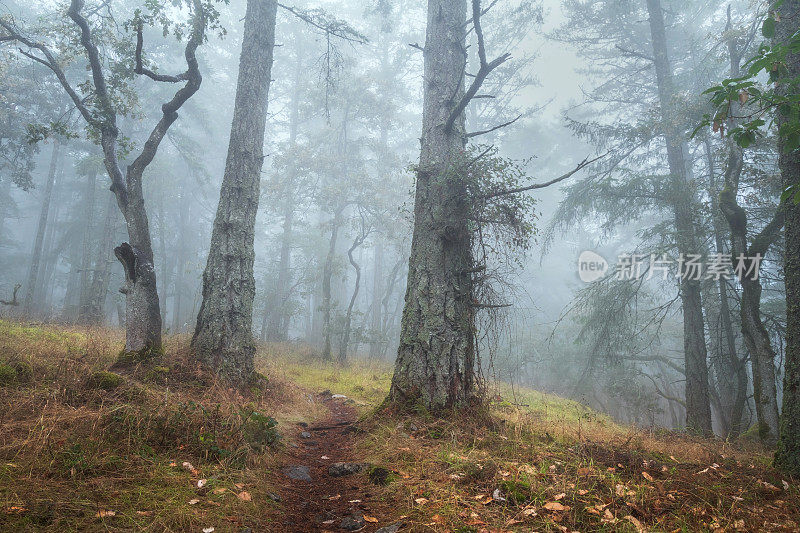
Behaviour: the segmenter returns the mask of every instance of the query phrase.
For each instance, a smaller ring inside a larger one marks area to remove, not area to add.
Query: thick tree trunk
[[[114,249],[115,255],[122,265],[125,273],[125,282],[120,292],[126,295],[125,318],[126,337],[125,352],[143,355],[162,351],[162,325],[149,223],[143,197],[141,172],[133,172],[130,166],[126,177],[127,185],[126,204],[119,206],[123,211],[130,242],[121,244]]]
[[[274,41],[277,4],[274,0],[248,0],[230,141],[218,208],[213,229],[209,255],[203,278],[203,298],[191,347],[201,360],[234,381],[245,381],[253,373],[255,346],[252,331],[252,311],[255,289],[253,269],[254,257],[254,229],[260,191],[260,177],[263,161],[263,148]]]
[[[786,321],[785,372],[784,377],[782,411],[780,423],[778,448],[775,457],[776,466],[793,475],[800,475],[800,206],[790,201],[785,207],[785,260],[784,265],[786,296]],[[775,43],[786,43],[797,30],[800,17],[800,0],[784,0],[779,7],[782,21],[776,24]],[[779,142],[780,157],[779,162],[784,187],[800,187],[800,154],[797,150],[789,154],[785,153],[783,142]],[[792,53],[787,56],[787,66],[791,79],[800,75],[800,54]],[[787,119],[779,114],[777,120],[779,125]],[[792,90],[797,91],[796,85]]]
[[[681,131],[674,125],[677,114],[673,100],[674,96],[673,75],[667,52],[667,45],[663,14],[660,0],[647,0],[656,75],[670,174],[670,195],[672,199],[678,251],[685,257],[702,252],[697,239],[693,192],[684,155],[684,145]],[[706,347],[700,281],[683,275],[680,284],[680,294],[683,310],[684,333],[686,425],[687,429],[707,435],[712,434],[712,427],[708,385],[707,351]]]
[[[60,153],[60,143],[57,139],[53,139],[53,148],[45,188],[43,192],[42,202],[32,254],[23,306],[23,315],[28,316],[32,314],[37,306],[35,302],[41,262],[45,235],[55,179]]]
[[[464,113],[459,113],[448,130],[447,123],[456,102],[464,95],[466,0],[429,0],[424,58],[424,103],[420,161],[417,171],[413,233],[407,286],[398,353],[389,397],[395,404],[406,405],[418,402],[432,410],[471,403],[476,397],[474,330],[474,309],[472,305],[472,266],[471,233],[466,219],[468,196],[456,170],[463,156],[465,146]]]

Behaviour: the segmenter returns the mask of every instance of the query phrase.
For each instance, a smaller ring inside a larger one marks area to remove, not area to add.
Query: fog
[[[735,275],[735,235],[719,205],[720,191],[729,186],[731,142],[703,117],[716,112],[705,90],[731,76],[730,49],[736,50],[738,69],[764,40],[760,30],[767,8],[758,2],[658,1],[664,19],[665,43],[651,25],[653,0],[585,1],[485,0],[480,24],[489,61],[508,52],[510,58],[491,71],[464,111],[469,166],[493,180],[467,184],[464,195],[505,199],[480,206],[466,223],[472,263],[475,355],[482,384],[510,383],[572,398],[619,420],[649,427],[704,429],[691,413],[708,409],[715,434],[742,434],[761,420],[752,384],[756,379],[768,410],[781,404],[786,320],[782,229],[770,227],[781,195],[775,128],[765,123],[743,154],[733,196],[748,216],[745,243],[770,226],[769,241],[759,266],[761,290],[754,309],[764,332],[757,349],[772,352],[753,373],[754,345],[744,341],[742,283]],[[240,265],[245,282],[250,260],[255,286],[250,329],[258,342],[308,344],[316,355],[354,365],[372,358],[393,364],[403,344],[401,326],[409,276],[425,97],[426,2],[405,0],[301,1],[277,7],[257,211],[250,250],[245,226],[240,244],[230,244],[251,207],[243,202],[248,185],[241,181],[222,186],[232,157],[251,157],[250,149],[229,152],[247,2],[194,2],[209,8],[204,41],[196,49],[202,84],[180,107],[142,178],[160,320],[165,336],[198,337],[198,314],[210,312],[214,278],[231,301],[247,293],[247,286],[212,268],[212,231],[219,231],[219,265]],[[113,248],[135,240],[111,185],[103,142],[104,112],[78,30],[67,14],[68,2],[0,2],[0,167],[0,300],[0,317],[125,329],[134,288]],[[143,2],[88,1],[81,12],[91,27],[108,83],[118,131],[114,146],[123,175],[139,156],[168,102],[189,77],[173,82],[154,81],[156,75],[184,72],[193,2],[179,2],[160,11]],[[693,284],[678,278],[679,257],[697,254],[706,266],[719,254],[728,254],[729,275],[720,280],[705,273]],[[470,87],[481,69],[476,31],[467,26],[463,86]],[[91,126],[50,67],[40,43],[48,49],[97,124]],[[603,275],[588,282],[580,278],[579,255],[592,250],[608,262]],[[155,76],[135,71],[137,24],[142,24],[142,66]],[[508,196],[498,190],[544,183],[576,171],[551,185]],[[624,259],[634,253],[643,260],[639,275],[625,274]],[[669,275],[649,272],[658,257],[669,257]],[[704,380],[699,409],[686,381]],[[666,53],[669,81],[658,75],[660,53]],[[676,185],[675,153],[683,180]]]

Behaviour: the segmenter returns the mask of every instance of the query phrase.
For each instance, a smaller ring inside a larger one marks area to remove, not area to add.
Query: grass
[[[731,443],[621,425],[581,404],[530,390],[493,386],[489,410],[435,418],[422,411],[410,415],[381,407],[389,387],[392,368],[386,362],[358,360],[345,367],[319,361],[308,347],[290,344],[264,345],[257,354],[257,367],[269,380],[245,394],[231,390],[197,367],[185,352],[186,339],[169,338],[164,359],[143,367],[113,368],[122,340],[118,332],[0,322],[0,531],[196,531],[212,526],[217,531],[272,531],[282,508],[267,495],[279,491],[280,475],[271,475],[286,453],[278,434],[298,422],[313,422],[325,413],[315,394],[325,390],[350,397],[362,414],[353,441],[358,457],[376,466],[369,471],[388,483],[368,488],[372,498],[381,500],[394,515],[379,517],[384,525],[400,519],[412,531],[797,531],[800,494],[794,480],[781,477],[769,467],[769,452],[748,440]]]
[[[218,531],[238,531],[245,526],[258,530],[268,529],[272,502],[265,494],[272,488],[264,481],[265,468],[280,447],[273,417],[283,420],[302,414],[302,391],[273,379],[244,396],[220,384],[192,364],[181,349],[185,339],[170,339],[165,360],[146,367],[112,368],[122,343],[119,332],[33,325],[0,320],[0,367],[29,369],[0,383],[0,531],[98,531],[102,530],[171,531],[197,530],[212,526]]]

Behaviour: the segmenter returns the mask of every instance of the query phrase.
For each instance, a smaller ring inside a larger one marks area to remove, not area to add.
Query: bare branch
[[[187,65],[186,77],[187,83],[177,91],[171,100],[162,105],[162,117],[151,132],[140,154],[129,167],[129,175],[140,177],[147,166],[152,161],[161,142],[168,129],[178,116],[177,112],[187,100],[199,90],[202,80],[196,55],[196,50],[203,41],[206,24],[206,15],[201,0],[193,0],[194,11],[191,36],[186,45],[184,53]]]
[[[134,72],[137,74],[144,75],[155,81],[160,82],[176,83],[188,80],[188,71],[175,76],[158,74],[144,67],[142,60],[143,38],[143,24],[140,19],[137,24],[137,41],[135,55],[135,65]]]
[[[523,115],[521,114],[512,120],[496,126],[485,130],[474,132],[468,133],[466,136],[470,138],[490,133],[497,130],[511,125],[519,120]]]
[[[424,54],[424,48],[417,43],[409,43],[409,46],[416,49],[422,51]]]
[[[31,40],[25,37],[8,22],[0,19],[0,25],[4,30],[8,32],[8,36],[3,36],[3,41],[17,41],[30,48],[38,50],[44,55],[46,59],[42,59],[31,53],[20,50],[22,54],[44,65],[54,73],[62,86],[69,96],[84,118],[90,125],[97,126],[98,124],[80,97],[68,81],[66,76],[48,47],[40,43]]]
[[[473,21],[478,43],[478,54],[480,62],[480,67],[471,84],[456,106],[454,107],[445,123],[445,132],[451,132],[456,120],[464,111],[471,100],[475,97],[487,76],[496,68],[509,59],[512,56],[508,53],[502,55],[490,62],[487,62],[484,38],[482,28],[480,22],[481,11],[480,6],[480,0],[472,0]]]
[[[618,45],[614,47],[624,54],[630,56],[639,58],[644,59],[651,62],[654,62],[654,58],[643,53],[628,49]]]
[[[321,23],[314,19],[312,12],[296,8],[279,3],[277,5],[303,21],[329,35],[332,35],[347,41],[360,44],[364,44],[368,42],[367,37],[353,29],[347,24],[338,20],[333,24],[328,21]]]
[[[562,181],[570,177],[584,168],[608,155],[607,153],[590,160],[585,159],[578,164],[574,169],[562,175],[547,182],[534,184],[506,190],[489,193],[483,196],[484,199],[488,199],[511,194],[515,194],[531,190],[545,188]]]

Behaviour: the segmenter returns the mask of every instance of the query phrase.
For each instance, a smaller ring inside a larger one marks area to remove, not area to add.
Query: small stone
[[[342,394],[332,394],[331,397],[333,399],[347,399],[347,396]]]
[[[273,492],[269,492],[267,495],[269,499],[275,502],[281,502],[281,498],[278,494]]]
[[[300,433],[300,437],[305,439],[309,439],[312,438],[312,434],[311,433],[307,431],[304,431]]]
[[[308,466],[294,465],[283,468],[283,473],[292,480],[312,481],[310,474]]]
[[[342,520],[340,524],[340,528],[349,531],[355,531],[359,530],[364,527],[365,527],[366,523],[362,515],[354,513],[353,515],[346,517]]]
[[[412,432],[414,432],[418,431],[418,427],[413,423],[412,422],[409,426],[409,430]]]
[[[339,477],[354,474],[360,472],[368,466],[368,465],[361,463],[351,463],[337,462],[329,466],[328,470],[328,474],[333,477]]]
[[[400,523],[396,523],[391,525],[383,527],[377,530],[375,533],[396,533],[399,531],[400,527]]]
[[[304,422],[298,422],[297,425],[304,428],[308,427],[308,423]]]

